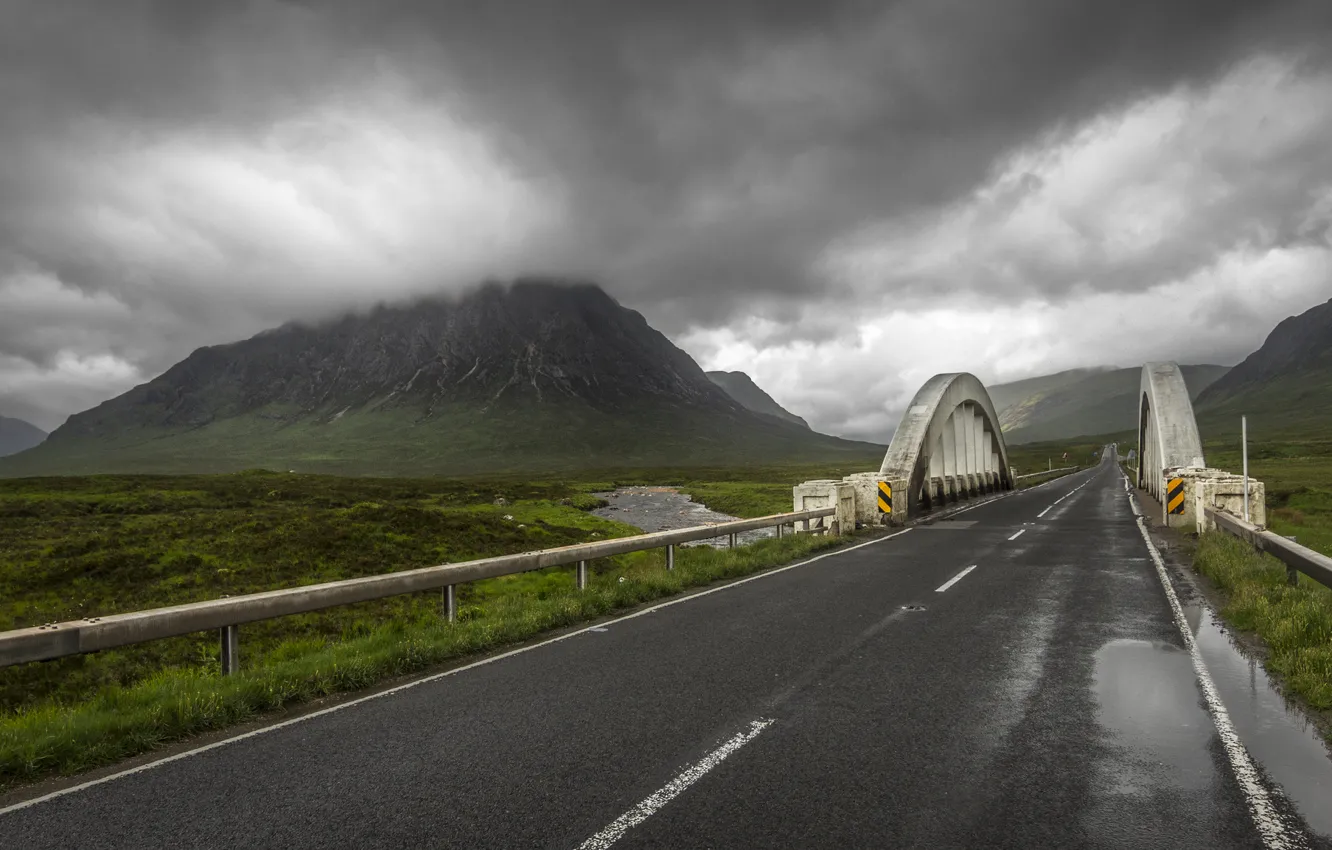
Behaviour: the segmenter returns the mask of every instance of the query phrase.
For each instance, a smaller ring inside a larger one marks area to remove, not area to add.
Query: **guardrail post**
[[[776,531],[775,536],[780,539],[783,535],[784,525],[779,523],[776,527]]]
[[[221,660],[221,674],[226,675],[231,675],[239,672],[239,638],[238,634],[239,628],[236,624],[220,628]]]
[[[666,548],[666,569],[669,571],[675,569],[675,548],[674,544],[668,544]]]
[[[448,622],[452,623],[456,621],[457,612],[456,601],[456,589],[455,585],[447,585],[444,589],[444,603],[445,615]]]
[[[1299,572],[1295,567],[1287,565],[1286,569],[1287,577],[1287,584],[1293,587],[1298,586],[1298,580]]]
[[[737,535],[734,533],[730,533],[728,536],[728,546],[733,549],[736,548],[737,542]]]
[[[577,588],[580,590],[585,590],[587,586],[588,574],[586,560],[579,560],[577,567]]]

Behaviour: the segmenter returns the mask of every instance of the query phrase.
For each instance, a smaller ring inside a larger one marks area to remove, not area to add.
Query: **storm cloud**
[[[1134,365],[1150,357],[1235,363],[1280,319],[1332,296],[1332,4],[1319,0],[1262,3],[1195,0],[1108,3],[1035,0],[860,2],[376,2],[10,2],[0,7],[0,412],[53,428],[67,415],[150,378],[198,346],[233,340],[283,322],[468,287],[485,278],[549,272],[594,278],[710,368],[742,369],[820,431],[884,440],[911,394],[931,373],[962,368],[993,382],[1081,365]]]

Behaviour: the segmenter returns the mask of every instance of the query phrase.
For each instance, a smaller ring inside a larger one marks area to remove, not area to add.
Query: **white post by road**
[[[1247,453],[1247,417],[1242,415],[1242,458],[1244,487],[1243,491],[1244,505],[1244,519],[1247,523],[1250,519],[1249,506],[1249,483]]]

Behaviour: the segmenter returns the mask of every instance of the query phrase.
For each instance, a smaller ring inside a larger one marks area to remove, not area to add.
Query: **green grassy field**
[[[1332,439],[1268,439],[1251,431],[1249,446],[1249,474],[1264,483],[1269,527],[1277,533],[1295,536],[1300,543],[1332,556]],[[1208,439],[1204,446],[1208,465],[1234,472],[1241,472],[1242,464],[1239,434],[1229,437]]]
[[[144,472],[170,474],[231,473],[252,467],[343,476],[583,475],[585,470],[615,466],[636,469],[659,468],[674,464],[740,466],[771,464],[773,459],[837,465],[883,454],[884,447],[832,437],[763,417],[739,417],[707,409],[645,403],[609,413],[578,402],[553,400],[545,403],[500,402],[485,411],[464,405],[438,405],[427,418],[417,409],[395,408],[345,413],[330,409],[311,413],[277,406],[187,429],[147,428],[132,421],[106,426],[107,435],[57,432],[35,449],[0,459],[0,478]]]

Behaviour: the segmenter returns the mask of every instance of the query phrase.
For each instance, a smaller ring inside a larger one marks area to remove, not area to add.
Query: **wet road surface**
[[[1213,655],[1200,636],[1185,643],[1113,463],[997,500],[943,521],[623,618],[364,702],[0,815],[0,847],[264,846],[325,847],[824,847],[1203,848],[1332,847],[1332,842],[1311,832],[1299,806],[1318,797],[1281,792],[1259,746],[1246,746],[1260,774],[1243,782],[1204,697],[1189,645]],[[1288,776],[1288,781],[1319,781],[1313,762]],[[1239,722],[1241,735],[1265,736],[1261,725]]]

